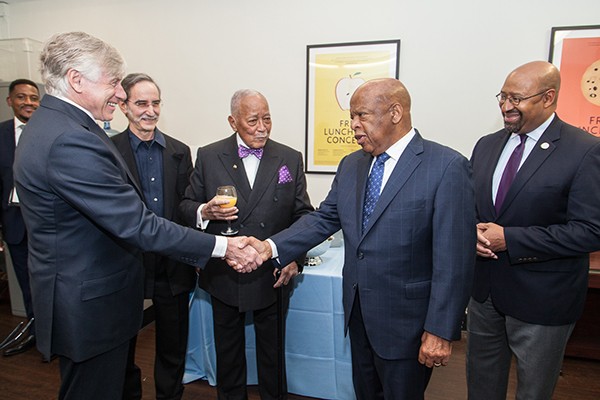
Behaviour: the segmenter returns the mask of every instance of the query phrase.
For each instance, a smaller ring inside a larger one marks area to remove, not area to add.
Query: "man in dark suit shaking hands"
[[[36,321],[37,346],[43,355],[59,355],[61,379],[59,400],[118,400],[122,398],[125,367],[130,341],[140,328],[143,303],[143,278],[142,251],[159,253],[201,269],[211,257],[225,257],[236,270],[250,273],[262,260],[245,245],[246,239],[217,237],[178,225],[153,213],[142,202],[143,193],[120,153],[95,120],[110,121],[119,101],[127,98],[120,83],[125,63],[112,46],[83,32],[70,32],[53,36],[45,45],[41,55],[42,75],[47,93],[21,136],[14,163],[14,176],[29,237],[31,287]]]
[[[472,162],[476,192],[478,240],[474,287],[469,305],[467,375],[469,400],[505,400],[512,357],[517,358],[517,399],[551,399],[559,374],[567,341],[577,320],[582,314],[587,288],[590,252],[600,249],[600,139],[562,121],[555,113],[560,85],[560,74],[556,67],[546,61],[536,61],[520,66],[508,75],[500,92],[497,96],[505,128],[480,139],[474,148]]]
[[[121,83],[127,98],[118,104],[129,121],[128,129],[112,138],[142,190],[145,205],[157,215],[176,222],[180,221],[178,207],[188,183],[192,169],[191,154],[188,146],[159,130],[157,125],[161,111],[161,90],[150,76],[140,73],[126,75]],[[155,317],[156,345],[154,376],[157,399],[177,400],[182,398],[184,388],[182,382],[185,366],[185,358],[187,347],[189,294],[196,282],[196,274],[193,268],[185,268],[180,262],[152,253],[144,253],[144,296],[152,301]],[[135,337],[130,346],[127,374],[123,399],[141,399],[142,394],[141,373],[135,362]]]
[[[24,305],[29,325],[28,332],[23,331],[17,340],[5,343],[6,348],[3,354],[9,356],[21,353],[35,346],[35,328],[33,320],[34,316],[31,298],[27,261],[28,255],[28,245],[25,225],[14,189],[13,170],[13,165],[16,146],[25,125],[39,105],[40,99],[38,87],[34,82],[26,79],[19,79],[12,82],[9,86],[9,94],[7,98],[7,105],[13,109],[14,118],[0,123],[0,190],[1,196],[0,218],[2,230],[2,237],[0,241],[0,248],[2,244],[2,238],[7,243],[10,253],[12,263],[23,297]]]
[[[227,225],[226,220],[234,220],[233,226],[241,234],[254,236],[263,239],[288,227],[301,216],[313,210],[308,197],[301,153],[270,139],[272,122],[267,99],[255,90],[239,90],[233,96],[231,102],[231,115],[227,118],[235,134],[198,150],[195,168],[181,208],[187,224],[205,229],[209,233],[219,234]],[[246,400],[245,313],[253,312],[256,340],[259,388],[262,400],[286,398],[285,365],[278,365],[277,342],[277,297],[275,287],[283,286],[282,307],[285,313],[289,300],[289,283],[303,265],[304,254],[285,263],[279,280],[274,278],[275,269],[270,261],[253,273],[242,276],[234,273],[222,261],[214,259],[200,272],[199,285],[211,295],[213,312],[217,361],[217,387],[219,399]],[[233,185],[237,190],[237,207],[220,208],[219,204],[226,204],[228,200],[220,200],[215,196],[218,186]],[[283,375],[283,393],[278,393],[278,371]]]
[[[472,249],[476,242],[475,223],[474,197],[468,160],[454,150],[424,139],[412,126],[410,94],[402,83],[394,78],[369,81],[358,88],[351,98],[350,114],[355,137],[362,149],[347,156],[341,161],[330,191],[318,210],[305,216],[288,229],[271,237],[273,248],[262,245],[264,259],[277,255],[283,265],[341,228],[344,235],[343,302],[346,325],[350,335],[354,387],[358,400],[389,399],[422,399],[434,366],[446,366],[450,358],[453,340],[460,340],[460,327],[471,286],[474,257]]]

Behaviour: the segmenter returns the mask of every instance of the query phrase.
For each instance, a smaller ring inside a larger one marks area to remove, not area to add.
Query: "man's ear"
[[[83,79],[83,75],[78,71],[74,69],[69,69],[67,72],[66,77],[70,87],[77,93],[82,93],[83,91],[83,85],[82,81]]]
[[[397,124],[402,120],[403,116],[403,108],[401,104],[399,103],[394,103],[391,107],[390,111],[392,115],[392,123]]]
[[[234,132],[238,132],[237,127],[234,117],[230,115],[229,117],[228,115],[228,121]]]

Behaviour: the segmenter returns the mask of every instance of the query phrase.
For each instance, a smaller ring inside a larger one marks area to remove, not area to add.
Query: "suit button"
[[[244,228],[244,224],[240,224],[240,228]]]
[[[265,228],[265,224],[261,222],[260,225],[261,228]]]
[[[278,201],[278,197],[276,196],[274,196],[273,199],[274,202],[277,202]]]
[[[359,254],[358,252],[358,259],[360,260],[364,259],[364,255],[361,251]]]
[[[358,285],[356,284],[358,283],[354,283],[352,286],[353,290],[356,290]]]

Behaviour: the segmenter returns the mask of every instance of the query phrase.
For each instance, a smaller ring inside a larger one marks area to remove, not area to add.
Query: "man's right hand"
[[[239,210],[235,207],[221,208],[220,205],[228,203],[230,201],[226,200],[220,199],[215,196],[207,203],[206,203],[202,209],[202,219],[206,221],[209,220],[234,220],[238,218],[237,214]]]
[[[228,264],[238,272],[243,273],[247,273],[257,269],[263,263],[263,259],[254,248],[255,247],[249,245],[249,240],[252,239],[256,241],[257,239],[241,236],[239,237],[231,237],[227,238],[227,250],[224,258]]]

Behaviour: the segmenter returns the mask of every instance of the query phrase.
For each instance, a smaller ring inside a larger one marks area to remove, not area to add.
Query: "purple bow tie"
[[[263,148],[250,148],[240,145],[238,147],[238,153],[239,157],[243,159],[244,158],[252,154],[256,156],[259,160],[262,158],[263,152]]]

